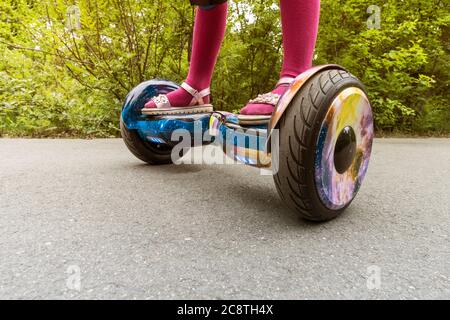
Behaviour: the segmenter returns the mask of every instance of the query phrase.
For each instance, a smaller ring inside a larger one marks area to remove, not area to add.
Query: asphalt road
[[[155,167],[145,165],[131,155],[120,140],[4,140],[0,141],[0,298],[86,299],[91,298],[160,299],[164,298],[261,299],[367,298],[376,299],[450,298],[450,139],[397,139],[377,140],[368,176],[357,199],[343,216],[326,224],[312,224],[299,219],[285,208],[278,197],[271,177],[261,176],[258,170],[237,165],[190,165]]]

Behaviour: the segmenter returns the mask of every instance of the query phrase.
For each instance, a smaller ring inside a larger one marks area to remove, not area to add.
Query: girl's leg
[[[282,69],[280,77],[289,77],[294,78],[311,67],[318,30],[320,11],[320,0],[280,0],[280,6],[282,22],[284,56]],[[241,110],[241,114],[254,115],[269,115],[274,111],[274,106],[269,104],[259,104],[251,103]],[[281,95],[286,91],[289,85],[280,85],[271,92]]]
[[[189,73],[186,81],[190,86],[199,91],[209,87],[210,85],[213,72],[225,33],[228,8],[227,2],[217,5],[197,8],[197,10],[194,27],[192,50]],[[167,94],[170,104],[174,107],[184,107],[189,105],[192,100],[193,96],[182,88]],[[144,106],[147,108],[156,108],[155,102],[151,101]],[[205,97],[205,103],[209,103],[209,97]]]
[[[301,73],[311,68],[318,30],[320,11],[320,0],[281,0],[280,4],[282,20],[283,35],[284,57],[283,65],[281,73],[281,77],[296,77]]]

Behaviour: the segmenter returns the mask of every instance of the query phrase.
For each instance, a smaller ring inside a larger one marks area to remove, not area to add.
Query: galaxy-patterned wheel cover
[[[323,122],[318,137],[315,162],[315,180],[318,193],[323,204],[328,208],[332,210],[338,210],[343,208],[349,204],[354,198],[358,192],[367,171],[372,148],[372,144],[374,136],[373,117],[370,103],[365,93],[360,89],[356,87],[351,87],[342,91],[334,100]],[[347,170],[341,174],[336,170],[334,158],[336,142],[339,135],[346,127],[351,127],[356,135],[356,154],[351,164]]]

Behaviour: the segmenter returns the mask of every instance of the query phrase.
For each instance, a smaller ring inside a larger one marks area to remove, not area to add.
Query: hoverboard
[[[146,116],[142,112],[145,103],[153,97],[175,90],[180,86],[172,82],[163,80],[151,80],[140,84],[129,93],[124,104],[120,120],[122,137],[130,151],[138,158],[152,165],[172,164],[174,160],[174,151],[180,141],[172,138],[176,132],[191,133],[192,139],[189,143],[190,147],[209,144],[214,142],[220,145],[228,156],[249,166],[271,168],[273,172],[275,184],[280,196],[285,204],[307,220],[322,221],[333,219],[343,212],[353,201],[359,190],[366,174],[371,154],[374,132],[372,109],[363,84],[355,77],[339,65],[323,65],[311,69],[298,76],[280,100],[271,117],[246,117],[227,112],[216,111],[203,113]],[[200,132],[201,139],[194,139],[196,130]],[[181,153],[176,152],[181,157],[185,152],[184,148]]]

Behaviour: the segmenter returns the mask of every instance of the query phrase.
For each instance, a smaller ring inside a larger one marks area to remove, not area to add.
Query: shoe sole
[[[215,110],[214,109],[212,105],[201,105],[203,106],[172,108],[161,109],[155,108],[145,108],[140,111],[144,115],[154,116],[161,115],[171,115],[190,114],[207,113],[211,113]]]

